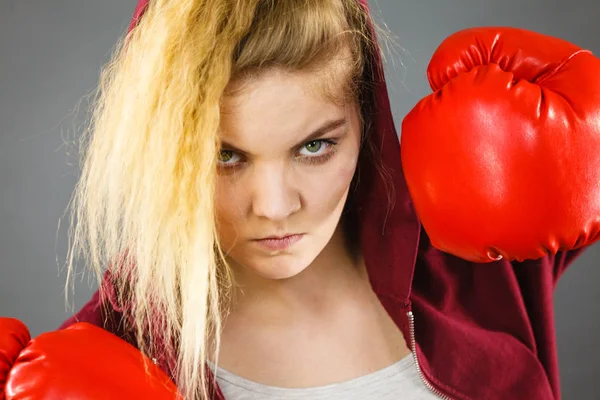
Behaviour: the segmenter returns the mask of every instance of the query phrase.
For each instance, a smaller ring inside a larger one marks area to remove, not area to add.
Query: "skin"
[[[341,215],[356,168],[360,148],[361,128],[359,109],[356,103],[336,104],[314,90],[319,85],[314,75],[270,70],[244,84],[244,88],[223,102],[220,138],[222,142],[216,198],[220,241],[227,254],[236,284],[230,313],[224,320],[219,366],[245,378],[268,385],[282,387],[310,387],[324,385],[359,377],[390,365],[409,354],[404,338],[387,314],[371,289],[363,261],[348,249],[340,223]],[[256,239],[287,234],[303,234],[299,241],[284,250],[273,251],[260,244]]]

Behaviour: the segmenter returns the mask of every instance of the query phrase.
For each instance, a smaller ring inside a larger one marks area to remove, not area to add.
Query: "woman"
[[[186,398],[206,397],[215,371],[219,395],[227,399],[313,398],[318,399],[351,398],[556,399],[560,396],[551,299],[556,279],[593,236],[534,260],[512,263],[507,257],[482,265],[434,247],[416,215],[401,164],[400,150],[386,91],[380,56],[365,3],[352,0],[182,0],[140,1],[130,35],[103,76],[99,102],[74,205],[75,228],[71,262],[80,251],[103,278],[100,291],[64,327],[78,321],[92,322],[129,341],[149,356],[174,379]],[[507,36],[527,34],[508,30]]]

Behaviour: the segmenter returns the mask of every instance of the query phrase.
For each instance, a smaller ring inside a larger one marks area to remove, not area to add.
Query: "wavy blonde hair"
[[[95,271],[100,283],[105,270],[110,272],[119,304],[124,305],[126,320],[140,350],[153,358],[176,357],[172,372],[185,399],[207,398],[208,376],[206,360],[218,359],[219,333],[232,282],[225,258],[218,241],[214,202],[221,100],[233,83],[256,75],[269,68],[283,68],[290,71],[330,71],[329,81],[361,101],[368,86],[364,79],[366,59],[373,48],[371,25],[366,7],[354,0],[154,0],[136,27],[120,41],[113,56],[102,72],[90,126],[81,139],[82,174],[73,194],[68,262],[69,277],[73,277],[73,260],[80,256]],[[332,57],[346,53],[344,73],[327,66]]]

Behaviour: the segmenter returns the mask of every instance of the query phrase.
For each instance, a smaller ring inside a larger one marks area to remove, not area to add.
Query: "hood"
[[[395,127],[389,100],[382,59],[380,54],[376,52],[367,69],[373,72],[375,104],[371,127],[365,138],[374,151],[374,156],[380,158],[382,164],[378,165],[363,157],[359,163],[360,175],[360,183],[357,187],[356,199],[357,215],[362,251],[373,289],[378,295],[393,298],[397,302],[408,303],[421,228],[412,203],[402,169],[399,138]],[[139,0],[128,30],[134,29],[148,6],[150,0]],[[357,0],[362,4],[368,8],[367,0]]]

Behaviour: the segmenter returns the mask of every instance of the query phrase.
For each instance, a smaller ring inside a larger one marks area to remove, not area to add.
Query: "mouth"
[[[278,251],[287,249],[291,247],[298,242],[303,238],[304,234],[287,234],[283,236],[271,236],[259,239],[253,240],[257,244],[272,251]]]

